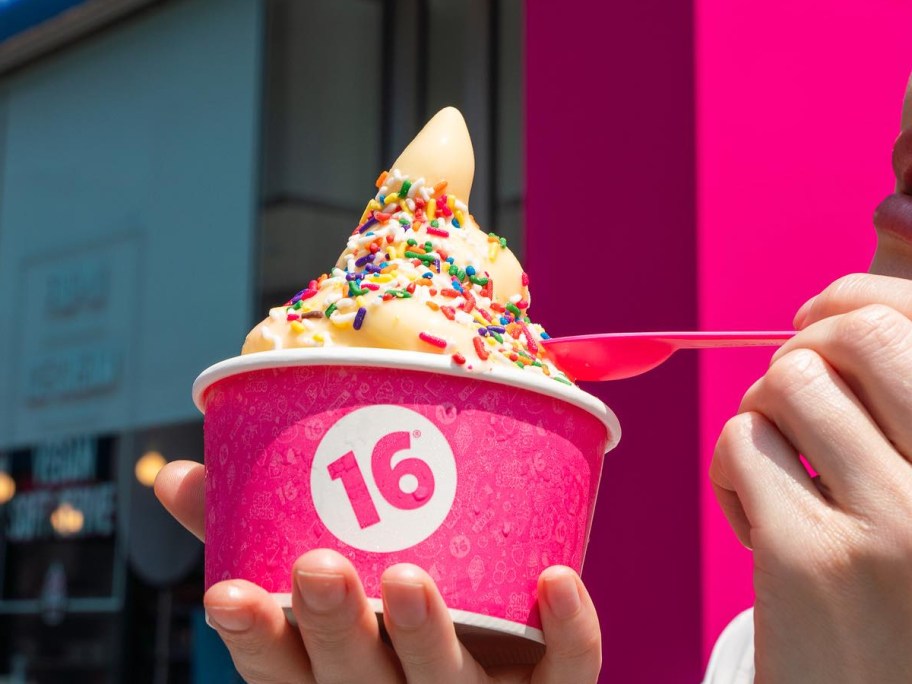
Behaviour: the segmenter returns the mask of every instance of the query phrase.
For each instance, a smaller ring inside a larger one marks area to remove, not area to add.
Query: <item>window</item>
[[[264,91],[259,273],[260,314],[283,301],[309,279],[331,268],[374,189],[373,183],[379,171],[387,168],[428,118],[441,107],[455,104],[466,117],[475,146],[476,172],[470,207],[482,228],[504,235],[521,258],[523,188],[522,161],[522,0],[313,0],[303,3],[292,0],[274,0],[268,5]]]

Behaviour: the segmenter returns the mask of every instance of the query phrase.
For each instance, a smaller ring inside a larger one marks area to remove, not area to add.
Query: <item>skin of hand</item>
[[[577,574],[569,568],[557,566],[545,569],[538,581],[539,603],[547,647],[542,661],[535,667],[508,667],[486,672],[459,643],[445,605],[432,579],[419,567],[402,563],[388,568],[380,579],[385,623],[393,648],[381,641],[378,624],[353,565],[337,552],[321,549],[304,553],[290,569],[292,576],[292,607],[298,627],[289,624],[281,609],[264,589],[244,580],[226,580],[211,587],[203,597],[208,618],[228,648],[239,673],[251,684],[294,682],[321,684],[343,682],[434,684],[493,682],[543,684],[596,682],[601,665],[600,629],[594,606]],[[175,461],[165,466],[155,480],[155,493],[168,511],[194,535],[204,540],[204,466],[190,461]]]
[[[912,452],[912,282],[899,278],[862,274],[842,278],[802,307],[794,320],[799,333],[774,355],[769,370],[745,395],[738,414],[726,424],[716,448],[709,475],[718,500],[740,540],[754,551],[756,679],[757,684],[893,682],[912,682]],[[812,478],[798,457],[801,453],[819,476]]]

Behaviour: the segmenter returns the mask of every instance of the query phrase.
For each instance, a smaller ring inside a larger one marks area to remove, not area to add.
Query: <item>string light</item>
[[[61,536],[70,536],[76,534],[83,529],[84,521],[84,514],[78,509],[74,507],[68,502],[62,502],[53,512],[50,517],[51,524],[55,531]]]
[[[6,471],[0,471],[0,505],[3,505],[12,499],[16,492],[16,484],[12,477]]]
[[[160,470],[166,465],[167,461],[160,452],[153,450],[149,450],[140,457],[137,461],[134,468],[135,476],[139,483],[146,487],[152,487],[157,476]]]

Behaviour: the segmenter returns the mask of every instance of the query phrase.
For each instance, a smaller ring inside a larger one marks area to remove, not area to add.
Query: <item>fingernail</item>
[[[346,598],[347,590],[345,579],[341,574],[299,571],[296,574],[296,581],[299,592],[307,609],[315,613],[328,613],[338,608]]]
[[[221,630],[231,632],[241,632],[249,630],[253,623],[253,617],[250,611],[246,609],[232,606],[207,606],[206,613],[207,620],[211,626],[217,630]]]
[[[547,578],[544,582],[545,594],[545,600],[552,613],[560,620],[566,620],[576,615],[581,608],[581,602],[576,583],[572,575],[568,573]]]
[[[796,329],[801,329],[817,297],[815,296],[810,299],[803,304],[795,315],[793,320],[793,324]]]
[[[425,623],[428,617],[428,607],[427,598],[424,586],[419,583],[393,582],[383,582],[382,588],[384,601],[389,617],[396,626],[406,629],[417,629]]]

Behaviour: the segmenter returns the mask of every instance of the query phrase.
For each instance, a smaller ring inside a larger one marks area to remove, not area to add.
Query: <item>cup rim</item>
[[[609,433],[609,443],[605,450],[612,450],[620,440],[621,430],[619,422],[613,411],[599,399],[574,385],[564,385],[548,377],[495,366],[478,371],[469,371],[454,364],[449,356],[404,350],[346,347],[320,347],[316,348],[297,348],[257,352],[225,359],[205,369],[195,380],[192,387],[192,400],[201,413],[205,414],[204,393],[215,383],[228,377],[246,372],[284,367],[313,366],[347,366],[391,368],[435,373],[517,387],[565,401],[586,411],[601,421]]]

